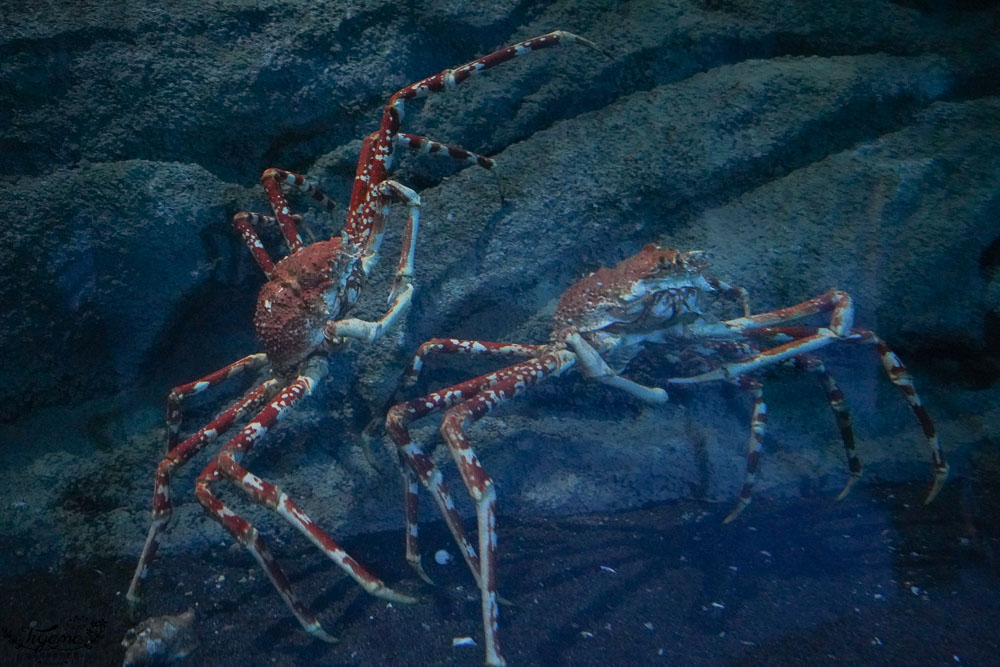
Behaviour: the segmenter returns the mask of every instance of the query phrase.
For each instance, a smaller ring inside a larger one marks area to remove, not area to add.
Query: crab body
[[[641,350],[646,342],[665,339],[673,331],[702,318],[704,310],[717,295],[717,289],[703,273],[704,264],[698,252],[682,252],[648,243],[638,254],[625,259],[613,268],[601,268],[579,280],[564,292],[553,315],[553,330],[550,338],[555,345],[566,345],[574,334],[578,335],[592,347],[616,372],[620,372]]]
[[[495,488],[469,443],[468,427],[498,405],[527,391],[530,386],[575,369],[584,377],[628,393],[652,405],[668,400],[664,388],[644,386],[620,375],[645,346],[665,357],[679,374],[662,382],[669,387],[717,380],[734,382],[753,398],[745,482],[736,508],[725,520],[732,521],[749,503],[766,428],[766,409],[756,372],[776,363],[791,363],[820,377],[844,441],[851,476],[841,498],[861,474],[849,415],[837,383],[812,352],[836,341],[875,345],[886,373],[907,400],[930,448],[936,478],[926,502],[935,497],[948,472],[933,426],[902,363],[873,332],[853,326],[853,302],[848,294],[835,289],[787,308],[751,316],[746,291],[707,274],[702,254],[649,245],[612,268],[603,268],[577,281],[562,295],[554,314],[550,343],[539,345],[434,338],[422,345],[405,375],[405,384],[414,383],[427,355],[432,352],[529,357],[505,368],[391,407],[385,425],[406,464],[407,560],[424,578],[417,539],[417,479],[431,492],[481,590],[487,662],[503,664],[499,646],[496,570]],[[440,430],[477,509],[478,552],[466,534],[461,516],[430,457],[410,437],[408,423],[439,410],[445,411]],[[742,306],[743,317],[721,319],[716,303],[729,300]],[[824,313],[829,315],[827,326],[784,326],[789,322]]]
[[[419,224],[420,197],[414,191],[388,177],[395,150],[400,147],[448,156],[457,162],[492,169],[494,160],[455,146],[400,132],[405,102],[448,89],[482,71],[528,53],[562,43],[576,43],[596,49],[596,45],[571,33],[556,31],[512,45],[454,69],[447,69],[397,91],[385,105],[378,129],[363,140],[343,230],[327,240],[306,244],[298,232],[303,217],[291,212],[285,190],[294,190],[309,196],[329,213],[335,206],[317,186],[299,174],[268,168],[260,179],[274,215],[238,212],[232,222],[267,280],[259,293],[254,323],[263,352],[250,355],[197,380],[173,388],[167,399],[167,453],[156,469],[151,525],[126,597],[135,612],[140,600],[140,590],[172,513],[170,482],[174,471],[239,422],[244,424],[202,471],[195,483],[195,496],[209,514],[252,554],[303,628],[319,639],[334,641],[297,596],[257,530],[216,496],[214,486],[229,480],[253,502],[276,512],[371,594],[397,602],[414,602],[413,598],[392,591],[344,551],[284,491],[247,470],[241,462],[261,438],[318,386],[328,369],[327,356],[351,339],[371,343],[397,322],[411,303],[414,255]],[[386,312],[374,322],[347,317],[377,262],[391,203],[402,203],[408,210],[398,262]],[[270,375],[209,422],[181,441],[181,402],[234,376],[267,368]],[[257,229],[262,225],[276,225],[289,251],[286,257],[275,263],[264,246]]]
[[[342,238],[337,237],[315,243],[294,254],[286,257],[276,264],[270,280],[260,289],[254,320],[257,335],[272,365],[278,373],[291,371],[326,342],[323,331],[327,321],[341,317],[357,300],[358,288],[364,277],[357,254],[344,246]]]

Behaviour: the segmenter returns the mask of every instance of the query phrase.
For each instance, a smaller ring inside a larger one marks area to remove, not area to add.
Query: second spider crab
[[[428,354],[435,353],[523,357],[527,360],[391,407],[386,420],[386,430],[400,450],[406,481],[407,560],[423,578],[417,534],[417,479],[431,492],[481,591],[487,663],[504,664],[498,639],[496,501],[494,485],[471,446],[466,429],[496,406],[525,392],[531,386],[574,369],[587,378],[624,391],[652,405],[669,400],[664,388],[645,386],[620,375],[646,345],[654,345],[686,374],[666,380],[667,386],[723,380],[736,383],[751,395],[753,402],[746,476],[737,506],[725,520],[732,521],[750,501],[766,425],[766,410],[760,382],[750,374],[765,367],[785,362],[816,373],[822,379],[846,449],[850,478],[840,497],[845,495],[861,473],[848,411],[836,382],[812,352],[835,342],[875,345],[888,378],[900,389],[917,419],[931,452],[936,479],[925,501],[930,502],[939,492],[948,471],[932,422],[913,387],[912,379],[898,358],[874,332],[853,326],[854,307],[850,295],[835,289],[792,306],[768,313],[750,314],[746,291],[704,273],[707,265],[700,252],[683,252],[651,244],[612,268],[603,268],[577,281],[562,296],[555,310],[550,342],[538,345],[438,338],[427,341],[420,348],[404,378],[404,386],[414,384]],[[411,440],[408,423],[445,409],[440,431],[477,509],[478,553],[467,536],[449,491],[427,453]],[[719,300],[740,304],[743,315],[724,321],[711,315],[710,307]],[[817,314],[830,314],[826,326],[793,326],[786,324]]]
[[[216,496],[213,486],[227,479],[256,503],[278,513],[372,595],[400,602],[412,602],[414,598],[393,591],[345,552],[286,493],[243,467],[242,460],[272,427],[316,388],[329,369],[327,357],[355,339],[370,343],[401,318],[411,301],[414,252],[419,222],[420,198],[414,191],[387,177],[398,147],[448,155],[455,160],[492,169],[493,160],[455,146],[400,132],[405,102],[449,89],[478,73],[522,55],[562,43],[579,44],[599,50],[592,42],[567,32],[556,31],[514,44],[461,66],[425,78],[394,93],[384,107],[379,128],[363,141],[343,231],[331,238],[306,245],[298,232],[302,217],[291,212],[283,188],[290,188],[310,196],[329,212],[335,206],[313,183],[300,175],[277,169],[267,169],[260,178],[275,216],[238,212],[232,221],[267,280],[259,294],[254,323],[263,352],[248,356],[197,380],[174,388],[167,400],[167,452],[156,469],[151,526],[126,597],[133,609],[139,604],[141,584],[146,577],[172,513],[170,482],[174,471],[239,422],[246,425],[226,443],[195,480],[195,495],[207,512],[253,555],[302,626],[315,637],[335,642],[295,593],[258,531]],[[377,261],[391,202],[403,202],[409,213],[402,237],[402,247],[385,314],[375,322],[348,317]],[[269,366],[268,377],[184,440],[180,440],[181,402],[234,376]],[[266,252],[255,225],[276,224],[288,248],[288,255],[276,263]]]

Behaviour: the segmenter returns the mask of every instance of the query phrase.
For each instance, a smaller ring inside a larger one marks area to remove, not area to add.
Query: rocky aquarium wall
[[[13,655],[32,656],[19,624],[103,623],[99,640],[72,654],[122,657],[126,588],[147,533],[155,468],[165,453],[164,405],[169,390],[260,350],[252,323],[264,276],[230,222],[236,211],[272,212],[258,178],[270,166],[302,173],[338,204],[333,214],[291,194],[312,240],[339,235],[364,137],[378,128],[384,104],[399,88],[521,40],[560,28],[587,37],[607,53],[570,45],[528,54],[408,106],[402,129],[496,159],[493,172],[437,156],[401,151],[391,178],[417,191],[422,202],[411,306],[400,323],[371,345],[357,342],[331,356],[328,377],[260,443],[245,465],[287,492],[332,536],[392,573],[403,561],[403,494],[393,445],[377,427],[365,450],[364,428],[380,423],[402,373],[422,341],[436,337],[545,344],[559,295],[580,277],[633,255],[647,243],[704,252],[709,274],[747,290],[753,313],[790,306],[838,287],[854,297],[857,325],[875,330],[909,367],[951,466],[950,480],[930,511],[979,527],[976,539],[996,539],[995,522],[982,529],[982,507],[996,507],[1000,289],[1000,12],[988,1],[779,2],[740,0],[489,2],[283,2],[7,3],[0,24],[0,578],[12,619],[3,629]],[[721,523],[743,487],[752,401],[730,382],[670,388],[670,402],[654,406],[571,371],[498,408],[469,429],[470,440],[498,488],[502,594],[521,573],[580,549],[516,543],[519,522],[683,506],[725,540]],[[445,624],[422,631],[420,610],[386,618],[385,603],[364,596],[286,523],[227,488],[220,493],[259,527],[327,622],[349,636],[336,648],[310,644],[251,558],[207,515],[194,497],[194,479],[213,456],[206,451],[174,475],[173,519],[150,575],[147,616],[198,607],[202,661],[241,651],[218,637],[241,627],[285,664],[339,664],[399,656],[369,637],[366,618],[382,613],[395,632],[443,644],[426,662],[482,660],[481,652],[452,649],[452,635],[480,636],[475,584],[456,564],[453,583],[471,596]],[[803,525],[821,524],[824,511],[853,513],[832,500],[848,478],[843,445],[824,390],[810,374],[775,368],[759,373],[770,415],[754,497],[742,520],[768,522],[769,512],[798,505]],[[873,520],[862,533],[877,536],[886,526],[871,500],[919,507],[934,472],[921,428],[869,345],[833,344],[817,353],[839,382],[853,416],[864,471],[853,508]],[[382,259],[351,316],[375,320],[386,310],[407,209],[397,204],[387,226]],[[430,359],[413,396],[497,369],[502,362],[463,356]],[[184,434],[203,426],[256,378],[246,378],[185,405]],[[524,663],[570,660],[557,637],[531,644],[526,630],[510,633],[508,658]],[[677,361],[652,344],[623,374],[644,385],[663,386]],[[454,549],[426,493],[419,517],[429,525],[429,550]],[[445,446],[434,450],[464,517],[474,514]],[[645,653],[698,663],[668,633]],[[577,608],[560,627],[564,639],[591,631],[588,613]],[[414,437],[430,447],[439,441],[436,418],[414,424]],[[529,626],[532,592],[521,592],[509,617]],[[286,252],[277,230],[265,227],[262,241],[275,258]],[[753,656],[738,646],[717,654],[705,643],[705,662]],[[402,588],[420,588],[402,565]],[[619,644],[603,660],[632,654]]]

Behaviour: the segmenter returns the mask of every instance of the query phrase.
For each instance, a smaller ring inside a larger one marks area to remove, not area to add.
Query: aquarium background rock
[[[0,508],[5,572],[107,556],[137,558],[147,529],[154,468],[164,452],[163,403],[169,389],[257,350],[250,319],[262,277],[228,222],[237,210],[269,211],[257,178],[267,166],[306,172],[341,206],[331,220],[297,201],[318,236],[335,234],[342,222],[362,137],[376,128],[383,103],[402,86],[515,41],[561,27],[593,39],[612,56],[567,46],[520,58],[444,94],[409,105],[403,129],[496,157],[501,179],[430,156],[404,155],[392,177],[418,190],[424,203],[416,264],[416,296],[403,324],[375,344],[335,356],[324,386],[257,448],[248,467],[280,485],[336,537],[402,526],[402,496],[391,447],[376,440],[373,469],[360,448],[360,431],[378,412],[419,343],[433,335],[541,343],[559,294],[581,275],[629,256],[648,242],[708,252],[712,274],[748,289],[755,312],[787,306],[837,286],[856,297],[858,324],[876,329],[912,369],[959,479],[996,428],[1000,291],[1000,47],[997,10],[984,6],[802,2],[536,2],[322,3],[285,1],[254,3],[99,4],[65,9],[26,4],[6,8],[0,46],[0,300]],[[562,378],[500,409],[472,429],[473,443],[498,486],[500,516],[616,509],[681,498],[719,501],[725,514],[742,484],[750,404],[738,391],[715,384],[675,392],[666,406],[653,407],[575,378]],[[815,379],[779,372],[764,383],[771,416],[756,498],[837,493],[846,478],[842,444]],[[852,406],[867,480],[931,480],[929,458],[916,423],[869,349],[844,346],[822,352]],[[205,453],[175,477],[175,518],[159,557],[207,550],[229,539],[193,499],[193,478],[211,455]],[[375,318],[385,307],[403,215],[397,209],[384,246],[383,262],[355,315]],[[494,367],[464,359],[432,361],[424,387],[439,387]],[[293,531],[229,490],[225,494],[269,535],[298,541]],[[204,424],[236,385],[190,406],[186,426]],[[635,362],[627,375],[653,385],[667,372],[653,353]],[[414,432],[433,443],[434,421]]]

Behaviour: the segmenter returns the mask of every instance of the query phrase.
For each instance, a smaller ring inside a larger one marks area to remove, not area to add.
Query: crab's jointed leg
[[[862,466],[856,452],[855,439],[850,412],[838,383],[819,358],[811,355],[803,355],[794,358],[795,367],[817,374],[826,393],[827,399],[831,409],[834,414],[845,450],[849,474],[848,480],[836,500],[843,500],[860,478],[862,473]]]
[[[234,422],[262,407],[281,387],[276,380],[271,379],[254,388],[232,406],[182,442],[171,447],[167,454],[157,467],[154,484],[152,519],[144,546],[126,596],[128,602],[135,610],[140,600],[140,589],[156,554],[163,531],[171,518],[172,510],[170,499],[170,482],[173,471],[187,461],[231,427]],[[212,382],[207,380],[237,365],[234,364],[197,382],[176,388],[170,395],[178,401],[185,395],[184,389],[202,391],[201,382],[207,386]],[[170,406],[175,408],[175,401],[170,401]]]
[[[860,337],[858,342],[875,345],[884,370],[890,381],[900,390],[920,425],[924,436],[931,451],[934,470],[934,481],[925,499],[924,504],[932,502],[943,486],[948,476],[949,466],[942,452],[934,424],[915,389],[912,377],[896,354],[873,331],[862,329],[855,329],[851,332]]]
[[[912,377],[896,354],[872,331],[860,328],[851,328],[841,337],[832,338],[825,334],[826,329],[813,327],[768,327],[753,332],[755,336],[774,339],[777,335],[793,341],[777,348],[772,348],[768,353],[783,348],[793,349],[797,342],[814,340],[823,336],[828,344],[838,340],[856,344],[867,344],[875,346],[887,377],[901,392],[918,422],[931,453],[935,479],[923,503],[927,504],[934,500],[946,481],[949,470],[949,466],[941,449],[935,426],[915,389]],[[852,476],[861,472],[860,462],[850,462],[853,451],[853,435],[843,437],[848,448],[849,464]],[[838,413],[838,422],[844,435],[844,417]],[[845,496],[854,482],[850,481],[840,497]],[[850,418],[846,417],[846,425],[850,430]],[[838,412],[832,397],[831,406]],[[840,403],[844,404],[841,396]]]
[[[404,484],[406,531],[406,559],[419,576],[429,583],[433,583],[422,567],[418,538],[418,495],[417,474],[433,494],[451,530],[474,577],[479,580],[479,565],[475,550],[466,536],[462,524],[446,486],[428,457],[416,446],[411,444],[407,423],[465,400],[496,383],[499,379],[491,373],[394,407],[388,411],[387,428],[399,448]],[[516,356],[530,357],[539,353],[545,346],[456,339],[434,338],[421,345],[404,375],[400,389],[415,384],[427,356],[432,353],[496,356]],[[391,402],[396,403],[398,389]]]
[[[753,407],[750,428],[745,479],[737,505],[725,519],[723,523],[729,523],[737,518],[742,511],[750,504],[753,489],[759,464],[763,440],[766,431],[767,415],[767,407],[763,399],[762,386],[757,380],[743,375],[738,383],[741,388],[749,393],[753,401]]]
[[[924,502],[929,503],[935,498],[946,480],[949,468],[940,446],[934,425],[915,390],[912,378],[899,359],[873,331],[853,327],[853,301],[846,292],[831,290],[822,295],[787,308],[708,325],[702,329],[706,334],[724,337],[734,334],[765,342],[788,341],[774,347],[768,348],[742,361],[723,364],[709,372],[694,376],[668,379],[668,384],[689,384],[740,377],[745,373],[801,356],[837,341],[875,345],[888,379],[899,388],[920,425],[931,452],[934,471],[934,481]],[[828,397],[838,420],[848,453],[852,476],[860,473],[860,463],[851,459],[853,452],[853,435],[845,407],[842,412],[843,400],[833,397],[840,392],[834,383],[833,387],[827,386]],[[776,326],[790,321],[831,310],[829,327]],[[839,497],[845,496],[854,482],[849,481]]]
[[[667,392],[662,388],[645,386],[628,379],[614,372],[607,364],[596,350],[577,333],[571,333],[566,340],[567,344],[575,353],[581,372],[584,376],[630,394],[643,401],[652,404],[665,403],[669,400]]]
[[[328,321],[324,329],[324,336],[331,341],[352,338],[370,342],[380,337],[385,330],[393,325],[406,310],[411,303],[413,288],[411,282],[416,241],[419,226],[420,198],[414,191],[393,181],[383,181],[376,190],[387,195],[390,193],[408,203],[409,215],[404,229],[402,248],[392,290],[389,296],[389,308],[381,318],[373,322],[352,318]],[[362,257],[361,263],[366,274],[377,261],[378,255],[378,246],[381,241],[380,232],[376,243],[372,244],[368,255]],[[357,289],[348,284],[348,302],[357,300]]]
[[[259,369],[268,363],[266,353],[252,354],[194,381],[173,388],[167,398],[166,420],[167,430],[167,451],[172,450],[177,444],[182,418],[180,407],[181,402],[187,398],[196,395],[229,379],[248,371]]]
[[[255,502],[276,512],[290,523],[372,595],[398,602],[413,602],[414,598],[394,592],[351,557],[321,529],[278,487],[249,472],[239,462],[281,417],[310,393],[327,372],[328,364],[324,358],[314,358],[308,362],[299,376],[284,389],[236,436],[221,450],[217,458],[205,468],[196,483],[196,496],[209,513],[243,544],[265,570],[275,587],[306,630],[311,634],[327,641],[334,640],[322,628],[314,616],[295,596],[286,577],[254,527],[227,507],[212,493],[211,485],[223,476],[231,480]]]
[[[405,102],[450,89],[475,74],[503,63],[517,56],[562,43],[575,43],[600,51],[595,44],[579,36],[563,31],[554,31],[504,48],[461,66],[444,70],[401,89],[393,95],[385,106],[379,129],[364,139],[344,229],[353,241],[364,245],[366,254],[370,245],[376,242],[374,238],[380,236],[385,214],[385,195],[375,190],[374,186],[385,181],[393,160],[393,153],[397,143],[416,143],[415,136],[399,140],[401,124],[405,111]],[[455,147],[456,155],[462,150]],[[480,166],[487,166],[477,160]]]
[[[575,364],[575,355],[567,350],[560,350],[534,358],[394,407],[387,418],[386,429],[399,448],[404,459],[436,499],[448,524],[470,567],[475,568],[476,560],[451,498],[442,484],[440,473],[422,450],[411,442],[406,423],[447,407],[440,430],[476,507],[479,555],[477,583],[481,591],[487,663],[493,665],[503,665],[498,638],[498,602],[496,588],[497,545],[495,521],[495,491],[492,480],[480,463],[465,434],[465,429],[498,405],[521,394],[529,387],[549,377],[563,373]]]

